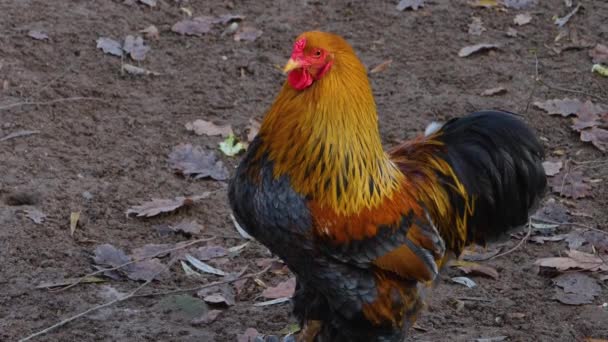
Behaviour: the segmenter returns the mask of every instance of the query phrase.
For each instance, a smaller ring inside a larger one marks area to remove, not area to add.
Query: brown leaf
[[[495,44],[481,43],[482,44],[478,44],[470,46],[463,47],[458,53],[459,58],[460,57],[466,57],[476,53],[492,49],[498,49],[499,45]]]
[[[389,59],[379,64],[370,70],[369,74],[373,74],[385,71],[391,65],[393,61],[392,59]]]
[[[480,17],[472,17],[472,21],[468,26],[468,32],[469,34],[478,36],[482,34],[486,29],[483,25],[482,21]]]
[[[589,55],[592,59],[593,63],[600,64],[608,64],[608,46],[601,44],[597,44],[594,48],[589,51]]]
[[[241,27],[238,32],[234,35],[234,40],[237,41],[254,41],[258,38],[264,33],[261,30],[251,27],[244,26],[246,27]]]
[[[165,213],[174,211],[184,206],[192,205],[196,200],[208,197],[208,193],[199,196],[191,197],[177,197],[173,199],[153,199],[140,205],[129,208],[126,212],[127,216],[135,215],[138,217],[150,217]]]
[[[261,123],[255,119],[251,118],[249,120],[249,124],[247,128],[248,133],[247,134],[247,141],[252,142],[258,133],[261,126]]]
[[[28,32],[28,36],[36,40],[48,40],[49,38],[48,34],[42,31],[36,30],[31,30]]]
[[[154,279],[161,272],[166,269],[165,265],[157,258],[152,258],[154,259],[149,259],[129,265],[123,269],[129,279],[138,281],[142,280],[147,281]]]
[[[97,39],[97,43],[96,47],[102,50],[104,53],[113,55],[121,57],[123,55],[122,44],[119,42],[115,40],[109,38],[103,37],[101,37]]]
[[[125,252],[110,244],[103,244],[96,247],[93,259],[96,264],[114,267],[124,264],[132,260]]]
[[[551,177],[557,175],[560,171],[563,165],[564,164],[560,161],[546,161],[542,163],[543,167],[546,175]]]
[[[424,4],[425,0],[401,0],[398,4],[396,8],[399,11],[403,11],[407,9],[417,10],[422,7],[424,7]]]
[[[196,235],[200,233],[203,229],[203,226],[200,224],[195,220],[189,220],[185,219],[179,223],[175,225],[170,225],[168,228],[177,233],[182,233],[188,235]]]
[[[201,298],[206,302],[210,304],[223,305],[227,306],[231,306],[235,304],[235,298],[234,291],[230,285],[224,284],[225,285],[215,286],[208,288],[202,289],[197,292],[197,296]]]
[[[542,267],[553,268],[559,271],[565,271],[571,269],[579,269],[592,272],[597,271],[608,271],[608,264],[601,258],[595,255],[575,250],[568,250],[566,253],[568,257],[551,257],[538,259],[534,264]]]
[[[579,132],[584,129],[599,126],[602,119],[600,114],[608,113],[602,106],[594,104],[590,101],[586,101],[585,103],[581,105],[573,121],[572,128]]]
[[[596,127],[592,127],[591,129],[581,131],[580,139],[584,142],[590,142],[597,148],[601,151],[604,152],[608,151],[608,130]]]
[[[285,281],[280,283],[274,287],[270,287],[266,289],[262,292],[262,296],[269,299],[276,299],[286,297],[291,297],[295,290],[296,284],[296,280],[294,276]]]
[[[202,16],[189,19],[185,19],[180,21],[176,23],[172,26],[172,31],[184,35],[190,35],[201,36],[211,30],[212,25],[215,18],[208,16]]]
[[[206,261],[210,260],[214,258],[224,257],[224,256],[228,255],[228,250],[221,246],[209,245],[211,246],[205,246],[197,248],[196,250],[191,252],[191,254],[201,260]]]
[[[594,298],[601,293],[601,287],[594,278],[592,278],[580,272],[563,274],[553,279],[553,283],[564,290],[557,289],[554,298],[565,304],[574,305],[588,304],[592,303]]]
[[[533,103],[534,106],[545,111],[551,115],[560,115],[566,117],[578,113],[583,103],[576,99],[572,99],[566,98],[564,99],[557,99],[549,100],[542,102],[537,101]]]
[[[489,266],[467,261],[459,260],[450,261],[449,266],[456,267],[462,271],[466,274],[470,274],[486,276],[494,279],[498,279],[499,275],[496,269]]]
[[[232,134],[234,134],[231,125],[222,125],[224,126],[217,125],[212,122],[199,119],[192,122],[188,122],[185,126],[188,131],[193,131],[195,134],[200,135],[216,136],[219,135],[223,137],[227,137]]]
[[[503,94],[507,92],[507,89],[501,86],[497,87],[484,90],[481,94],[481,96],[492,96],[499,95]]]
[[[140,259],[149,258],[153,256],[163,257],[165,255],[156,255],[164,250],[168,250],[177,246],[174,244],[147,244],[141,247],[133,249],[131,256],[135,259]]]
[[[549,198],[543,206],[537,210],[537,211],[533,216],[533,218],[542,220],[543,219],[548,219],[549,221],[553,221],[561,223],[566,223],[570,221],[570,217],[567,209],[564,205],[557,201],[553,198]]]
[[[205,313],[205,314],[198,318],[193,319],[191,322],[192,325],[206,325],[211,323],[215,321],[219,316],[222,312],[221,310],[209,310],[209,311]]]
[[[577,199],[590,196],[592,188],[590,184],[587,184],[587,179],[583,175],[582,171],[574,171],[567,173],[561,173],[549,179],[549,184],[551,185],[553,192],[561,195],[562,196]]]
[[[224,180],[228,179],[229,175],[228,169],[224,165],[224,164],[213,151],[205,150],[199,146],[193,146],[190,144],[180,144],[175,147],[169,155],[169,161],[170,167],[179,173],[185,176],[191,176],[195,179],[199,179],[209,177],[216,180]]]
[[[516,25],[521,26],[525,25],[531,22],[532,18],[532,16],[528,13],[520,13],[515,16],[513,21]]]
[[[123,50],[128,54],[129,54],[132,59],[136,61],[144,61],[146,53],[150,50],[150,47],[145,45],[144,44],[143,38],[139,36],[135,37],[131,35],[127,35],[123,46]]]

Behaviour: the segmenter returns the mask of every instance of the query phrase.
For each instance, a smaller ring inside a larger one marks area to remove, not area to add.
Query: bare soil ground
[[[429,121],[446,119],[479,109],[500,108],[520,112],[543,139],[548,155],[557,160],[597,161],[606,156],[571,132],[569,119],[550,116],[530,105],[536,100],[568,97],[608,104],[608,79],[591,73],[587,47],[575,47],[556,54],[554,40],[559,32],[551,17],[569,12],[562,0],[547,0],[527,10],[532,16],[531,24],[515,27],[512,17],[524,11],[474,8],[461,1],[429,1],[422,10],[398,12],[393,1],[366,2],[352,1],[160,1],[155,8],[121,1],[33,0],[0,0],[0,138],[18,130],[36,130],[40,133],[0,142],[0,341],[14,341],[108,300],[103,285],[126,293],[139,285],[133,280],[109,280],[104,284],[83,284],[59,293],[35,288],[42,282],[72,278],[94,271],[91,255],[97,245],[108,242],[129,252],[145,244],[172,243],[188,239],[178,235],[159,235],[156,226],[193,218],[205,226],[205,234],[219,236],[213,243],[228,247],[242,243],[230,220],[224,182],[185,179],[172,173],[165,160],[173,146],[186,142],[216,149],[219,137],[195,136],[184,130],[184,123],[200,118],[231,126],[242,133],[251,117],[262,117],[285,78],[274,65],[284,63],[290,52],[293,38],[301,32],[316,28],[341,34],[351,42],[366,65],[371,67],[391,58],[393,62],[386,71],[371,75],[386,146],[421,132]],[[608,311],[600,306],[608,300],[607,286],[591,305],[568,306],[555,301],[551,278],[536,273],[535,259],[558,255],[567,249],[563,241],[541,245],[526,243],[511,254],[486,262],[500,272],[499,280],[473,276],[479,287],[471,289],[444,280],[431,292],[429,306],[410,337],[410,341],[467,341],[475,338],[505,336],[508,341],[580,341],[588,337],[608,339]],[[199,300],[186,310],[175,309],[176,296],[137,298],[104,308],[40,336],[40,341],[232,341],[249,326],[263,333],[278,333],[292,323],[289,303],[255,308],[262,287],[249,280],[234,306],[224,309],[215,322],[197,327],[190,322],[210,308]],[[152,24],[160,28],[160,40],[145,40],[152,48],[141,65],[162,75],[138,77],[121,74],[121,59],[105,54],[94,45],[100,36],[122,39]],[[185,16],[179,6],[189,7],[197,15],[241,14],[247,17],[243,23],[263,30],[263,35],[254,42],[237,42],[218,27],[201,37],[179,36],[170,27]],[[564,201],[572,211],[587,213],[572,220],[608,231],[606,167],[582,167],[586,177],[602,180],[593,184],[592,197]],[[578,39],[594,43],[608,41],[608,1],[588,0],[566,26]],[[211,197],[174,214],[144,220],[125,217],[126,208],[150,199],[192,195],[215,190]],[[249,272],[262,269],[255,260],[271,256],[265,248],[255,242],[237,256],[213,261],[215,266],[234,271],[248,265]],[[218,279],[209,274],[200,279],[188,278],[177,264],[169,275],[148,285],[146,291],[180,288]],[[461,47],[484,42],[501,44],[500,49],[465,58],[456,56]],[[466,33],[472,16],[480,16],[487,30],[479,37]],[[24,209],[38,208],[48,216],[40,225],[25,216]],[[72,238],[69,229],[70,212],[81,211],[80,224]],[[505,86],[507,93],[491,97],[479,96],[483,89]],[[26,37],[30,29],[47,31],[50,40],[40,41]],[[268,273],[260,278],[271,286],[288,276]],[[488,301],[465,300],[464,308],[456,308],[453,298],[478,297]],[[512,239],[498,243],[507,250],[519,241]],[[93,98],[44,104],[65,97]],[[232,170],[239,158],[222,157]],[[519,37],[507,37],[507,28],[517,27]],[[446,279],[461,273],[452,269],[446,272]],[[10,106],[27,100],[41,103]]]

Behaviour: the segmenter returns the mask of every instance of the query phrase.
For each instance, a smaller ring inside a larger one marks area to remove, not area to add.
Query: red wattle
[[[288,76],[288,82],[294,89],[299,90],[303,90],[310,86],[313,82],[313,78],[308,72],[301,68],[291,71]]]

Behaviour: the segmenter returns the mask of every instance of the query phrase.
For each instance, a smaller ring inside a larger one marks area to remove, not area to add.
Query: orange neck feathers
[[[341,214],[346,215],[358,212],[362,209],[377,206],[397,189],[403,176],[384,151],[382,146],[378,128],[376,107],[365,69],[348,44],[332,51],[334,62],[329,72],[303,91],[295,90],[286,82],[266,116],[260,129],[263,145],[262,151],[267,153],[274,164],[275,176],[288,175],[295,190],[312,198],[321,206],[327,206]],[[310,42],[316,38],[308,36]]]

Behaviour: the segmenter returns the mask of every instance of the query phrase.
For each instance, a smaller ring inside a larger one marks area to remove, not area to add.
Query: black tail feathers
[[[474,211],[468,222],[467,242],[483,243],[497,237],[510,228],[527,222],[529,212],[544,194],[546,186],[546,178],[542,164],[544,154],[543,147],[530,128],[514,114],[501,111],[479,111],[463,117],[450,120],[442,126],[437,139],[445,143],[446,148],[444,158],[448,162],[474,202]],[[461,207],[461,198],[452,196],[453,205]]]

